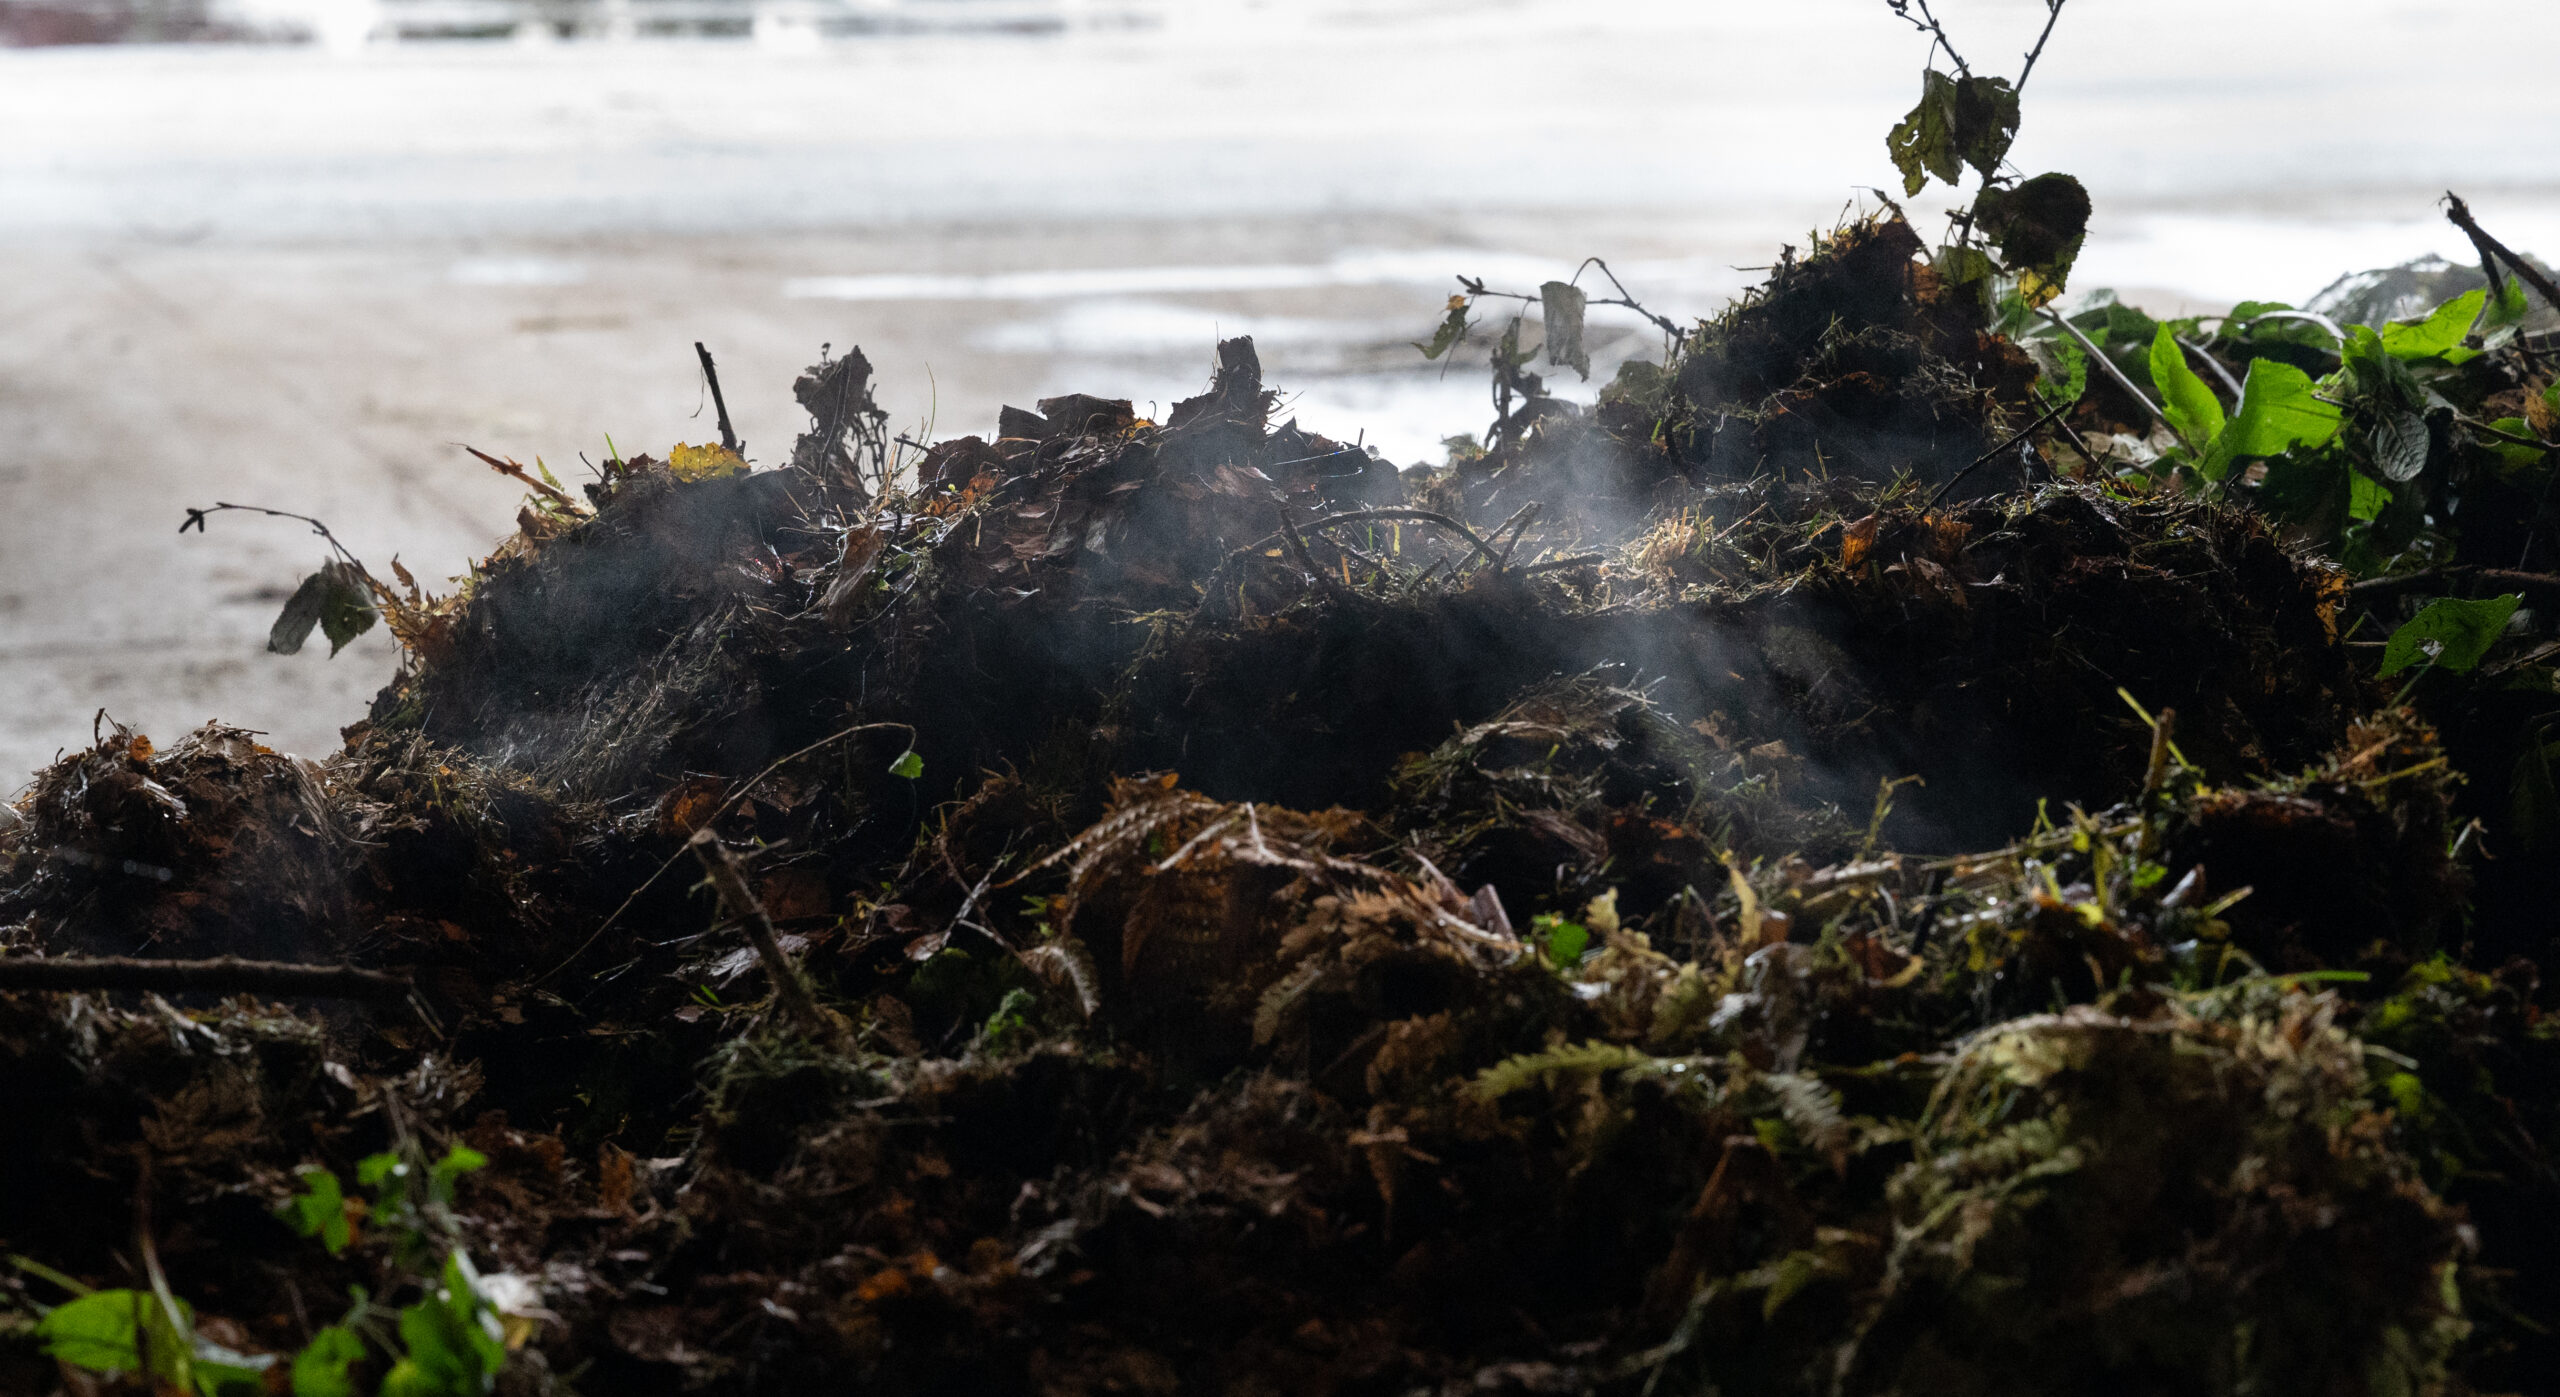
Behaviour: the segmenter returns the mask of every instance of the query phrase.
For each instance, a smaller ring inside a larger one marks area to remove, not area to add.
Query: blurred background
[[[1205,384],[1216,338],[1248,332],[1305,425],[1415,463],[1489,420],[1480,342],[1446,372],[1415,352],[1461,273],[1526,292],[1597,255],[1651,308],[1683,319],[1712,313],[1778,254],[1893,186],[1883,134],[1914,102],[1929,42],[1876,0],[0,0],[0,646],[0,791],[89,734],[98,708],[165,741],[211,717],[263,730],[288,751],[325,752],[392,670],[395,647],[378,629],[335,658],[262,652],[273,614],[324,547],[295,523],[230,514],[181,539],[182,508],[226,499],[317,515],[378,572],[395,556],[435,590],[511,529],[520,489],[470,459],[462,443],[585,478],[581,460],[717,439],[692,344],[708,343],[750,458],[778,461],[803,423],[788,388],[823,345],[862,347],[908,434],[991,433],[998,405],[1079,390],[1161,407]],[[2079,174],[2097,203],[2073,292],[2105,286],[2155,309],[2217,309],[2243,297],[2303,301],[2346,272],[2469,251],[2437,206],[2452,188],[2509,244],[2550,257],[2560,246],[2560,112],[2547,76],[2560,25],[2554,0],[2071,0],[2026,93],[2017,167]],[[1977,71],[2012,74],[2045,17],[2042,0],[1941,0],[1938,12]],[[1622,316],[1583,397],[1623,358],[1659,344]],[[1931,233],[1942,205],[1910,201]]]

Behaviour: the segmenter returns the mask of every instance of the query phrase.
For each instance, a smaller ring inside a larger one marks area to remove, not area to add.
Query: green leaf
[[[406,1167],[397,1152],[381,1152],[358,1161],[356,1176],[361,1187],[379,1190],[387,1180],[406,1173]]]
[[[433,1167],[430,1178],[430,1198],[438,1204],[450,1204],[455,1183],[461,1175],[483,1168],[488,1162],[485,1155],[458,1142],[450,1144],[447,1155]]]
[[[35,1333],[47,1356],[73,1366],[97,1372],[138,1372],[141,1365],[138,1335],[158,1306],[155,1298],[147,1292],[128,1289],[98,1290],[53,1309],[37,1323]]]
[[[2225,427],[2225,413],[2217,398],[2198,375],[2186,365],[2185,354],[2168,325],[2156,328],[2149,356],[2150,374],[2162,397],[2161,407],[2172,428],[2194,448],[2203,452]]]
[[[1542,318],[1548,364],[1572,366],[1583,381],[1589,379],[1590,357],[1584,345],[1583,334],[1587,296],[1582,290],[1566,282],[1550,280],[1541,286]]]
[[[1427,359],[1437,359],[1463,339],[1469,327],[1468,323],[1469,297],[1463,294],[1453,294],[1448,301],[1445,315],[1428,344],[1416,343],[1415,347],[1421,351]]]
[[[2430,604],[2388,637],[2380,675],[2389,676],[2432,657],[2435,667],[2455,673],[2467,673],[2478,665],[2501,634],[2521,600],[2515,593],[2481,600],[2444,599]]]
[[[2274,457],[2296,446],[2321,447],[2335,436],[2343,416],[2339,408],[2316,397],[2313,381],[2302,370],[2274,359],[2251,360],[2237,410],[2215,441],[2204,474],[2210,479],[2219,479],[2231,462],[2243,458]]]
[[[2067,341],[2037,341],[2030,352],[2039,362],[2040,373],[2036,386],[2039,394],[2051,407],[2075,404],[2085,395],[2089,373],[2089,357],[2077,344]],[[2052,367],[2047,367],[2044,361],[2049,355]]]
[[[301,583],[270,630],[267,649],[275,654],[297,654],[316,625],[330,639],[332,657],[354,638],[372,627],[377,618],[363,571],[342,560],[330,560]]]
[[[1591,934],[1586,926],[1554,914],[1543,914],[1534,918],[1532,924],[1533,938],[1548,964],[1559,969],[1570,968],[1579,962],[1589,945]]]
[[[330,1256],[338,1255],[350,1244],[351,1232],[340,1183],[331,1171],[314,1166],[306,1166],[297,1171],[307,1191],[290,1199],[277,1211],[302,1236],[319,1238]]]
[[[2504,472],[2511,473],[2536,467],[2550,458],[2551,450],[2485,437],[2480,442],[2499,462]],[[2511,435],[2531,438],[2536,436],[2527,418],[2509,417],[2496,420],[2489,425],[2494,429]]]
[[[909,749],[888,768],[889,774],[908,780],[920,779],[925,766],[919,753]]]
[[[2369,522],[2379,518],[2382,512],[2391,502],[2393,493],[2389,486],[2374,480],[2360,471],[2350,469],[2348,517],[2360,521]]]
[[[2488,298],[2485,289],[2476,289],[2443,304],[2421,322],[2396,323],[2382,327],[2379,338],[2383,351],[2404,361],[2444,357],[2448,362],[2460,363],[2476,354],[2461,347]]]
[[[337,1324],[317,1330],[310,1343],[294,1359],[291,1369],[292,1397],[359,1397],[349,1369],[366,1357],[366,1347],[355,1331]]]

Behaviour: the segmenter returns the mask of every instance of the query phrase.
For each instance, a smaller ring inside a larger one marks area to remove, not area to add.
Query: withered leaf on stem
[[[362,571],[344,560],[330,560],[302,581],[271,629],[267,647],[273,654],[297,654],[316,626],[330,639],[332,656],[375,624],[377,615]]]

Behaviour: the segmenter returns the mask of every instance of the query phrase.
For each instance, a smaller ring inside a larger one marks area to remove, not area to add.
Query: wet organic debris
[[[1895,145],[1915,179],[1981,173],[1994,196],[1935,257],[1897,216],[1855,220],[1779,264],[1763,291],[1624,370],[1590,409],[1553,398],[1527,364],[1585,365],[1575,282],[1540,289],[1545,345],[1492,345],[1499,420],[1442,468],[1407,473],[1277,414],[1250,340],[1223,343],[1210,389],[1151,422],[1124,400],[1075,394],[1005,411],[993,437],[894,443],[857,349],[798,380],[814,424],[781,467],[753,471],[730,445],[611,459],[577,497],[534,465],[519,530],[448,597],[332,560],[404,644],[404,664],[337,755],[306,763],[215,725],[164,748],[119,725],[41,775],[0,830],[0,956],[343,962],[404,978],[405,1001],[0,992],[0,1109],[24,1127],[0,1158],[0,1387],[99,1392],[117,1369],[204,1393],[755,1392],[2464,1393],[2529,1388],[2557,1357],[2560,1094],[2548,1019],[2555,691],[2540,606],[2473,597],[2511,535],[2476,500],[2548,484],[2552,425],[2542,347],[2470,312],[2355,336],[2260,306],[2203,336],[2103,300],[2050,318],[2087,206],[2076,185],[1994,178],[2015,90],[1971,75],[1934,84]],[[2347,389],[2330,432],[2273,365]],[[1469,282],[1431,351],[1457,353],[1485,286]],[[2194,364],[2248,380],[2227,414]],[[2368,514],[2293,507],[2330,488]]]

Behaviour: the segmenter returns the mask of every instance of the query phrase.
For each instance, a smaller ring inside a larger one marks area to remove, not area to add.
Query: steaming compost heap
[[[315,764],[212,725],[164,747],[119,726],[41,775],[0,838],[0,970],[75,956],[249,959],[386,972],[313,999],[247,982],[0,994],[0,1229],[7,1391],[183,1362],[197,1387],[362,1392],[1416,1393],[2399,1393],[2498,1389],[2550,1368],[2560,1216],[2551,1156],[2560,1057],[2536,1007],[2555,875],[2505,777],[2552,699],[2547,649],[2486,680],[2376,678],[2368,649],[2431,592],[2351,590],[2263,509],[2123,484],[2150,424],[2111,379],[2059,416],[2038,370],[1889,219],[1849,225],[1583,409],[1550,398],[1509,340],[1501,422],[1443,468],[1408,473],[1284,420],[1248,340],[1221,344],[1213,386],[1151,423],[1122,401],[1073,395],[929,451],[893,485],[858,351],[800,380],[814,427],[776,469],[700,448],[609,463],[581,501],[547,486],[459,596],[380,590],[408,658],[341,752]],[[80,1281],[140,1296],[83,1367],[58,1346]]]

